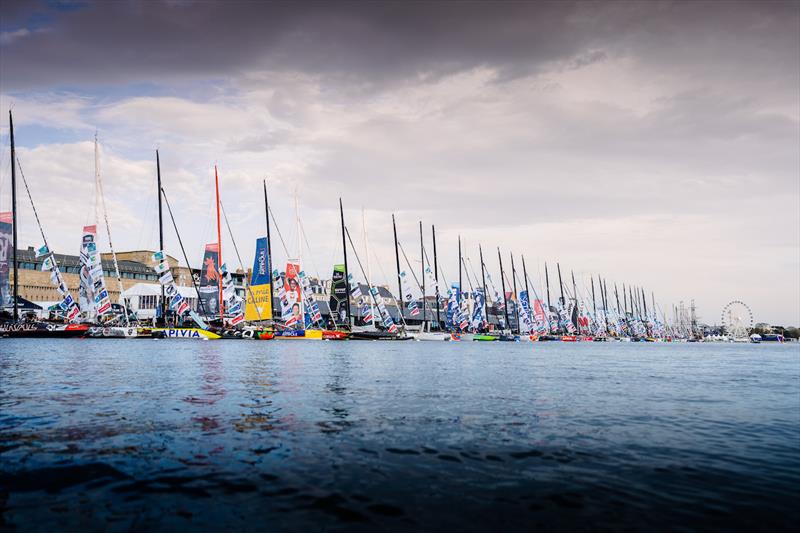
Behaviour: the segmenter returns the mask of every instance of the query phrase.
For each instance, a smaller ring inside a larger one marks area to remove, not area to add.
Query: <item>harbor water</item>
[[[615,530],[783,530],[800,522],[800,344],[510,343],[118,340],[104,339],[62,340],[0,339],[0,528],[31,530],[308,530]]]

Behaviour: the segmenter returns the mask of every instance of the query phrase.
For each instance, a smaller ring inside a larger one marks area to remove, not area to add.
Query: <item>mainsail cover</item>
[[[269,262],[268,243],[266,237],[256,239],[256,252],[248,291],[246,291],[245,320],[249,321],[266,320],[272,320],[271,266]]]
[[[345,268],[344,264],[336,264],[333,268],[329,306],[331,316],[336,324],[348,324],[347,309],[347,304],[348,292],[347,285],[345,281]]]
[[[210,243],[205,245],[205,251],[201,271],[199,289],[199,298],[203,312],[208,316],[218,315],[220,310],[219,293],[220,281],[218,258],[220,257],[218,252],[219,248],[217,243]]]
[[[12,248],[13,244],[12,233],[12,212],[2,212],[0,215],[0,308],[9,306],[13,304],[9,281],[10,275]]]

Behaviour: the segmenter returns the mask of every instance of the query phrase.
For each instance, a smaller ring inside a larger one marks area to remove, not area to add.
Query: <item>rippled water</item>
[[[800,345],[745,345],[569,343],[416,343],[272,341],[66,340],[1,339],[0,344],[0,526],[43,529],[220,529],[422,529],[426,530],[617,529],[787,529],[800,521]]]

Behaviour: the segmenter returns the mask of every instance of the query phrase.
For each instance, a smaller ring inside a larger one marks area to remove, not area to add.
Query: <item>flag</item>
[[[41,247],[35,252],[35,258],[38,258],[43,256],[49,254],[49,250],[47,246],[45,245]]]
[[[41,268],[41,271],[46,271],[52,269],[54,265],[52,258],[48,256],[43,260]]]
[[[172,283],[167,284],[164,288],[166,298],[167,297],[173,297],[179,295],[177,287],[174,283]]]
[[[159,281],[161,285],[169,285],[173,283],[174,279],[170,271],[168,270],[162,274],[159,278]]]
[[[189,305],[187,301],[183,300],[178,307],[176,311],[178,315],[182,315],[183,314],[188,310],[189,310]],[[196,315],[192,317],[197,323],[197,318],[195,318]],[[197,324],[202,326],[200,327],[204,327],[204,325],[200,323],[201,321]]]
[[[78,307],[73,305],[67,316],[69,320],[73,320],[79,313],[79,311]]]
[[[171,300],[169,305],[170,309],[173,309],[185,299],[179,294],[174,295]]]
[[[110,302],[107,302],[101,306],[97,309],[98,314],[103,314],[107,312],[111,309],[111,305]]]
[[[393,323],[388,326],[388,331],[392,333],[394,333],[398,330],[397,326]]]
[[[235,325],[243,321],[244,319],[244,315],[242,314],[238,314],[238,315],[234,317],[230,320],[230,325]]]
[[[165,260],[165,255],[163,251],[158,251],[152,254],[152,260],[156,262],[161,262]]]
[[[167,262],[159,262],[154,268],[155,271],[159,274],[161,274],[169,270],[169,266]]]
[[[353,299],[358,299],[362,297],[363,295],[361,291],[360,286],[356,285],[352,291],[351,290],[351,295]]]

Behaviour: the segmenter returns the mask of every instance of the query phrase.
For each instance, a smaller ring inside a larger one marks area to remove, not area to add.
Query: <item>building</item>
[[[137,299],[128,303],[132,310],[143,311],[141,318],[150,318],[160,301],[160,287],[152,258],[154,251],[147,250],[116,252],[122,289]],[[18,286],[19,296],[44,307],[60,302],[62,298],[51,281],[49,270],[42,271],[43,257],[37,258],[33,246],[23,250],[17,250]],[[77,300],[80,281],[79,272],[81,267],[79,255],[53,254],[64,280],[72,296]],[[192,283],[199,282],[200,271],[181,266],[176,258],[168,255],[166,259],[177,284],[181,289],[191,289],[191,297],[196,297]],[[101,262],[111,303],[120,303],[120,284],[116,278],[116,271],[111,253],[101,253]],[[233,282],[237,293],[244,298],[244,274],[240,272],[232,273]],[[152,291],[144,286],[151,286],[159,296],[157,302],[151,302]],[[10,269],[10,284],[13,284],[14,269]]]

